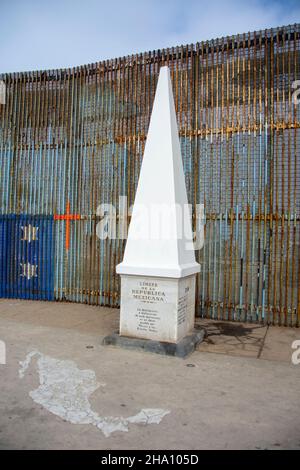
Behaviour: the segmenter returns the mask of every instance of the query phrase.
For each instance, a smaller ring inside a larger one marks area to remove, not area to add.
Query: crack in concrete
[[[262,342],[258,352],[257,359],[260,359],[261,355],[262,354],[265,343],[266,337],[269,330],[270,325],[267,325],[266,331],[262,340]]]

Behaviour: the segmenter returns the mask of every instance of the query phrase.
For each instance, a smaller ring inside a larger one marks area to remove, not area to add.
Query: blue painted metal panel
[[[7,272],[6,268],[8,256],[7,251],[7,216],[1,216],[0,219],[0,297],[6,297],[7,285]]]
[[[1,216],[0,221],[0,246],[1,250],[0,267],[0,278],[1,282],[0,293],[1,297],[31,299],[54,300],[54,248],[53,225],[53,216],[35,216],[34,215],[13,215]]]

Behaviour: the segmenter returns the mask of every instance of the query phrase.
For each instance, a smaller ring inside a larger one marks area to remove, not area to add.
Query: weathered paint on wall
[[[54,259],[53,216],[15,215],[0,215],[1,245],[0,270],[1,288],[1,297],[31,299],[54,300]]]
[[[9,74],[0,77],[6,84],[6,105],[0,105],[0,214],[53,216],[54,264],[54,299],[115,306],[119,305],[119,280],[114,268],[122,258],[123,240],[99,240],[95,234],[98,221],[97,207],[101,202],[112,202],[117,208],[119,195],[127,195],[129,206],[133,203],[160,65],[170,65],[189,201],[195,207],[198,202],[205,204],[205,247],[196,255],[203,268],[197,283],[197,315],[220,319],[259,321],[299,326],[300,314],[300,294],[299,231],[300,219],[299,106],[293,99],[293,82],[299,78],[300,26],[295,25],[277,29],[251,33],[126,57],[71,69]],[[6,244],[1,221],[0,226],[0,244]],[[10,264],[13,260],[2,254],[1,261]]]

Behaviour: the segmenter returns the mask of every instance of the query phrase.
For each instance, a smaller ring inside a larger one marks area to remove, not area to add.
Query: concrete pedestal
[[[195,300],[195,273],[193,275],[178,279],[157,277],[126,275],[121,275],[121,300],[120,323],[120,335],[130,337],[154,340],[161,342],[177,343],[184,337],[193,330],[194,324]]]
[[[117,333],[114,333],[104,338],[102,344],[107,345],[121,347],[127,349],[140,350],[153,353],[184,358],[185,358],[194,351],[197,345],[203,341],[205,334],[204,328],[200,330],[194,330],[176,343],[163,342],[146,339],[141,339],[123,336],[121,336]]]

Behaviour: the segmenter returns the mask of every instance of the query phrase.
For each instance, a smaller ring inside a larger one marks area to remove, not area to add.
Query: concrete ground
[[[11,300],[2,300],[0,302],[0,339],[6,343],[6,365],[0,365],[0,449],[233,449],[300,448],[300,365],[291,364],[292,342],[300,337],[300,329],[293,329],[202,320],[196,322],[207,329],[207,336],[196,352],[185,360],[100,345],[102,338],[118,329],[118,310],[77,304]],[[154,418],[149,416],[149,409],[160,410]],[[32,351],[38,351],[37,355],[28,356]]]

